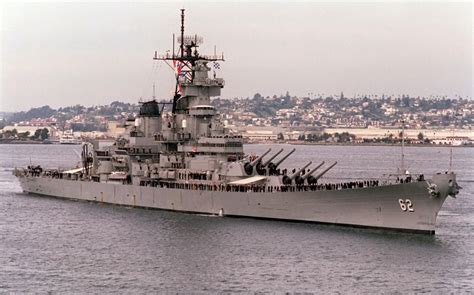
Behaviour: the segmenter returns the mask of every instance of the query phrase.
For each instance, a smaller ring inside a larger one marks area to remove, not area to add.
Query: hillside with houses
[[[221,118],[227,127],[237,132],[242,132],[247,141],[293,141],[307,143],[397,143],[401,138],[401,129],[403,124],[407,141],[419,144],[449,144],[455,143],[470,144],[474,138],[474,103],[471,99],[440,97],[411,97],[407,95],[360,95],[349,98],[342,94],[330,96],[310,93],[305,97],[293,96],[288,93],[281,95],[265,96],[257,93],[252,97],[227,99],[217,98],[212,101],[212,105],[220,112]],[[0,137],[3,142],[22,141],[47,141],[56,142],[67,132],[72,134],[75,138],[116,138],[122,134],[126,125],[137,117],[140,105],[115,101],[108,105],[86,107],[79,105],[63,107],[56,109],[46,106],[15,113],[3,113],[0,122]],[[166,105],[162,112],[169,112]]]

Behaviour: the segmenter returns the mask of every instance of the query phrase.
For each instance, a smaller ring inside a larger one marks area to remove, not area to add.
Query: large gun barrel
[[[285,160],[293,153],[294,153],[296,149],[294,149],[291,151],[281,159],[274,164],[275,165],[275,169],[276,168]]]
[[[264,175],[267,173],[267,169],[266,168],[268,164],[268,172],[271,174],[273,174],[275,170],[274,169],[273,163],[270,162],[283,151],[283,149],[279,149],[281,150],[279,151],[270,157],[269,159],[264,162],[260,162],[255,166],[256,170],[259,175]]]
[[[268,154],[271,150],[271,148],[269,148],[266,152],[259,156],[253,161],[249,164],[253,167],[262,160],[263,157]]]
[[[264,167],[268,165],[271,161],[281,153],[284,149],[282,147],[282,149],[269,158],[269,159],[262,163],[262,167]]]
[[[251,175],[253,172],[253,170],[254,166],[261,162],[262,158],[266,155],[271,151],[271,148],[266,151],[266,152],[259,156],[254,160],[252,162],[248,162],[244,164],[244,169],[246,174],[247,172],[247,175]]]
[[[294,178],[298,179],[296,180],[297,184],[298,184],[300,177],[299,178],[300,173],[304,170],[310,165],[312,164],[311,160],[310,162],[300,169],[290,176],[286,175],[283,176],[282,181],[284,185],[291,185]]]
[[[304,166],[298,170],[288,178],[290,178],[290,180],[292,180],[297,176],[310,165],[312,164],[312,161],[311,161]]]
[[[313,177],[313,176],[308,177],[308,183],[313,184],[315,184],[319,178],[320,178],[331,169],[337,164],[337,161],[335,162],[321,172],[316,176]]]
[[[304,180],[308,178],[310,176],[318,169],[326,163],[324,161],[318,165],[309,172],[305,174],[302,178]]]

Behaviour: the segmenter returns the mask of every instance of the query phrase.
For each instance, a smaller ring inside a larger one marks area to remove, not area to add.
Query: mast
[[[181,58],[185,57],[184,56],[184,25],[185,9],[183,9],[185,8],[181,9],[181,40],[180,44]]]
[[[452,172],[452,166],[453,150],[454,133],[454,131],[455,130],[451,129],[451,135],[452,137],[450,145],[450,151],[449,168],[449,172]]]
[[[181,9],[181,19],[180,36],[178,37],[179,47],[179,52],[175,55],[174,46],[175,39],[173,35],[173,46],[172,55],[167,54],[163,55],[158,55],[156,51],[155,52],[154,60],[159,60],[167,62],[171,61],[173,66],[176,71],[174,96],[171,103],[172,105],[172,113],[174,114],[180,111],[180,108],[178,103],[181,99],[185,99],[189,96],[186,91],[186,87],[190,87],[194,86],[195,72],[195,67],[198,62],[209,62],[224,61],[223,52],[221,56],[213,55],[200,55],[197,48],[203,41],[202,37],[195,35],[186,36],[184,33],[185,9]]]
[[[405,156],[404,152],[405,138],[404,132],[405,124],[405,120],[402,119],[402,137],[401,154],[401,174],[405,174],[406,173],[405,168],[405,162],[404,164]]]

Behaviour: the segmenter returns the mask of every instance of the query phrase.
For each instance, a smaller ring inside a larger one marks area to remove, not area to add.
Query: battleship
[[[219,96],[226,83],[214,73],[210,78],[211,70],[225,60],[223,54],[203,55],[197,50],[203,41],[201,36],[184,34],[184,9],[181,9],[181,34],[176,38],[174,34],[172,50],[160,56],[155,50],[154,60],[165,63],[174,69],[175,85],[174,94],[168,102],[158,102],[153,94],[152,100],[141,102],[139,114],[127,124],[125,134],[108,146],[101,146],[99,141],[90,140],[82,144],[81,163],[79,167],[68,169],[48,169],[38,166],[31,165],[26,168],[16,168],[13,173],[17,177],[24,192],[40,196],[47,196],[137,207],[212,215],[310,222],[409,231],[434,234],[437,215],[448,196],[455,197],[459,192],[455,174],[450,170],[437,173],[428,179],[421,175],[401,173],[394,177],[386,177],[345,182],[330,182],[323,176],[338,163],[311,162],[289,172],[281,166],[296,150],[269,150],[257,156],[244,154],[242,136],[228,129],[215,107],[211,105],[211,97]]]

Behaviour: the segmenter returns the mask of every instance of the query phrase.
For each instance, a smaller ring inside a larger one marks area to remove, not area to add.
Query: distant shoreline
[[[329,146],[398,146],[402,146],[398,143],[392,143],[394,144],[386,143],[338,143],[330,142],[332,143],[314,142],[297,142],[285,141],[271,142],[265,141],[267,142],[246,142],[245,144],[253,145],[256,144],[278,144],[301,145],[306,145]],[[42,144],[51,144],[60,145],[59,143],[55,143],[50,141],[37,141],[9,140],[0,140],[0,144],[13,144],[11,145],[22,144],[22,145],[29,144],[35,145]],[[408,143],[404,145],[407,147],[442,147],[449,148],[447,147],[460,148],[465,148],[474,147],[474,145],[453,145],[455,146],[447,145],[425,144],[408,144]]]
[[[401,143],[337,143],[333,142],[329,143],[319,142],[294,142],[288,141],[270,142],[267,141],[263,142],[247,142],[244,144],[279,144],[302,145],[309,145],[332,146],[401,146]],[[463,147],[474,147],[474,145],[448,145],[426,144],[413,144],[405,143],[405,147],[452,147],[456,148]]]
[[[53,142],[49,141],[43,141],[25,140],[0,140],[0,144],[35,144],[33,145],[42,144],[53,144]]]

